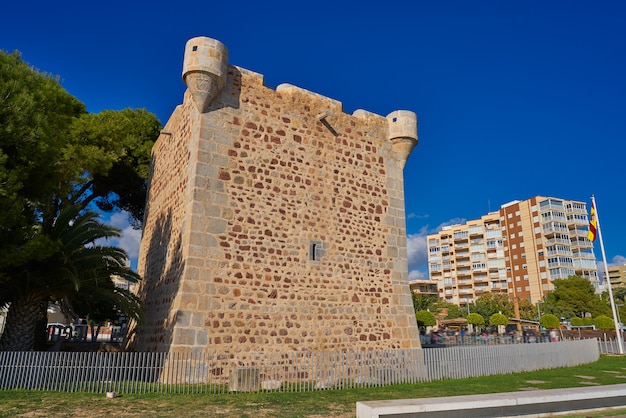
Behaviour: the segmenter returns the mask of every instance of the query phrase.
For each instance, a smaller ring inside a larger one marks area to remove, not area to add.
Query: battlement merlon
[[[208,106],[219,94],[227,83],[228,71],[228,49],[220,41],[206,37],[195,37],[186,42],[182,76],[200,113],[204,113]],[[417,125],[417,116],[414,112],[406,110],[397,110],[387,115],[388,130],[393,152],[403,167],[408,159],[413,149],[418,144]],[[328,113],[342,112],[342,102],[309,91],[289,84],[280,84],[275,91],[288,94],[296,92],[310,95],[321,101],[326,103]],[[351,115],[360,118],[376,117],[381,119],[379,115],[359,109]],[[328,115],[317,115],[320,121]],[[262,75],[259,79],[263,79]]]

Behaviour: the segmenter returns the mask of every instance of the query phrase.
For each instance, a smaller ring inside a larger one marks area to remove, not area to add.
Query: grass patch
[[[531,388],[548,389],[587,386],[591,383],[602,385],[626,383],[626,357],[614,356],[601,356],[599,362],[575,367],[511,374],[382,387],[290,393],[267,393],[197,394],[123,394],[113,399],[108,399],[102,394],[69,393],[13,390],[0,392],[0,417],[140,417],[149,416],[153,418],[162,417],[200,416],[223,417],[325,417],[346,418],[355,416],[357,401],[466,395],[527,390]],[[626,408],[620,411],[580,415],[586,417],[597,417],[624,414]]]

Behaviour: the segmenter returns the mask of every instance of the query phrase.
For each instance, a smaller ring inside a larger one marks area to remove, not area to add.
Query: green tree
[[[526,299],[518,299],[518,306],[520,315],[520,319],[532,321],[536,321],[538,314],[537,310],[537,306]]]
[[[566,279],[556,279],[553,281],[554,289],[546,295],[544,304],[541,309],[546,313],[551,313],[560,318],[584,317],[588,311],[593,317],[608,313],[610,309],[606,303],[596,294],[593,286],[589,280],[578,276],[571,276]]]
[[[416,311],[427,310],[433,307],[434,303],[438,300],[436,296],[420,294],[412,292],[412,299],[415,312]]]
[[[151,149],[159,133],[161,126],[155,116],[142,109],[125,109],[120,111],[105,110],[97,114],[82,114],[71,126],[71,142],[64,151],[65,158],[78,168],[80,175],[80,181],[74,184],[70,198],[71,202],[80,202],[84,208],[93,201],[101,211],[122,210],[129,213],[131,222],[136,228],[140,228],[143,217],[151,158]]]
[[[489,325],[494,326],[505,326],[509,324],[508,318],[503,314],[499,313],[493,313],[489,318]]]
[[[421,310],[416,312],[416,317],[417,323],[419,327],[434,326],[437,324],[436,318],[434,314],[432,312],[424,310]]]
[[[616,303],[620,303],[622,304],[626,302],[626,286],[614,286],[612,289],[613,296]]]
[[[480,314],[485,318],[489,318],[495,313],[501,313],[508,317],[512,317],[514,314],[514,309],[513,304],[504,293],[486,293],[477,298],[472,311]]]
[[[23,262],[12,265],[9,276],[13,280],[5,280],[0,288],[0,299],[9,305],[6,321],[5,330],[0,338],[0,351],[26,351],[34,348],[37,340],[46,329],[38,327],[46,313],[48,302],[53,298],[65,303],[66,308],[73,309],[72,304],[85,303],[89,297],[101,304],[106,299],[111,300],[109,306],[118,306],[126,309],[126,313],[132,315],[137,319],[141,319],[138,301],[130,292],[115,287],[112,283],[113,275],[135,283],[140,277],[126,266],[127,255],[124,250],[114,247],[98,245],[96,241],[119,236],[119,230],[101,223],[97,219],[97,214],[90,212],[80,213],[80,207],[72,206],[62,211],[49,230],[41,231],[35,239],[46,244],[49,249],[46,256],[36,261],[28,257]]]
[[[102,210],[126,210],[138,226],[142,219],[152,146],[159,133],[161,126],[155,116],[143,110],[104,111],[98,114],[87,114],[84,105],[64,90],[56,79],[34,70],[21,60],[19,53],[8,54],[0,51],[0,184],[4,185],[0,198],[0,235],[0,245],[5,249],[8,242],[18,247],[28,239],[32,225],[53,222],[63,206],[77,204],[85,208],[93,202]]]
[[[85,111],[84,105],[65,91],[55,79],[35,71],[22,61],[19,53],[8,54],[0,51],[0,254],[0,273],[4,261],[20,251],[22,245],[30,239],[32,228],[38,221],[51,203],[50,198],[59,192],[58,185],[67,170],[63,163],[63,147],[67,140],[72,122]]]
[[[467,323],[475,327],[475,331],[479,328],[483,327],[485,324],[485,320],[483,316],[477,313],[473,312],[467,316]]]
[[[435,302],[431,308],[437,313],[441,313],[445,310],[447,313],[444,319],[453,319],[460,318],[464,317],[463,312],[458,305],[448,302],[443,301]]]
[[[584,321],[582,318],[576,317],[572,317],[570,320],[570,324],[573,326],[581,326],[585,325]]]
[[[18,53],[9,54],[0,51],[0,289],[0,306],[11,305],[9,314],[21,304],[21,298],[31,297],[33,306],[37,305],[39,322],[45,322],[45,295],[50,295],[48,281],[31,276],[46,263],[53,263],[58,258],[59,244],[50,236],[67,208],[84,211],[93,204],[102,210],[126,210],[135,226],[139,226],[142,218],[151,148],[160,130],[160,124],[154,116],[143,110],[105,111],[95,115],[86,113],[85,106],[63,89],[57,79],[28,67]],[[38,292],[19,293],[25,280],[30,290],[36,285],[42,286]]]
[[[560,321],[558,317],[553,314],[549,314],[542,315],[541,319],[540,320],[540,325],[546,328],[551,329],[559,328],[560,326]]]
[[[594,325],[598,328],[604,330],[616,329],[615,328],[615,324],[613,319],[605,315],[599,315],[598,317],[594,318]]]

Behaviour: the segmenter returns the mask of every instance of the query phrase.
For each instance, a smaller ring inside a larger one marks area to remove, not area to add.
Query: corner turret
[[[404,167],[413,149],[418,144],[417,125],[417,116],[413,111],[398,110],[391,113],[386,117],[389,125],[389,139],[392,143],[393,152]]]
[[[191,39],[186,43],[183,66],[182,79],[186,84],[199,111],[203,114],[207,107],[215,98],[224,87],[226,83],[228,63],[228,51],[225,45],[214,39],[206,37],[196,37]]]

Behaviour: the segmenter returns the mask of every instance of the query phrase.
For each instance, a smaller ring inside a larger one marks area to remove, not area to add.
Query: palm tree
[[[36,347],[36,341],[45,341],[46,309],[51,300],[62,301],[69,310],[73,304],[89,307],[96,301],[100,304],[106,303],[119,309],[135,319],[140,319],[139,301],[130,292],[114,287],[111,276],[117,276],[135,283],[140,277],[126,266],[127,255],[124,249],[97,244],[100,240],[121,236],[118,229],[99,222],[97,214],[90,211],[82,212],[79,204],[62,209],[50,225],[40,224],[32,234],[32,239],[24,245],[21,258],[14,260],[5,271],[0,271],[0,306],[9,306],[4,332],[0,338],[0,351],[29,351]],[[90,303],[84,303],[87,299],[91,299]]]

